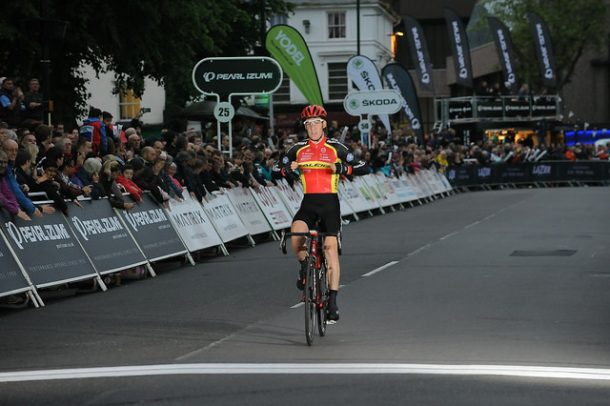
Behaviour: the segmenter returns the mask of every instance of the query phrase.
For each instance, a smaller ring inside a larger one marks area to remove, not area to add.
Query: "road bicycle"
[[[302,233],[282,233],[280,245],[282,252],[286,255],[286,239],[289,237],[305,237],[307,250],[307,267],[303,297],[305,312],[305,334],[307,343],[310,347],[314,341],[314,332],[316,325],[320,338],[325,335],[328,322],[327,317],[327,311],[329,292],[327,273],[327,264],[324,252],[324,238],[326,234],[313,229],[308,232]]]

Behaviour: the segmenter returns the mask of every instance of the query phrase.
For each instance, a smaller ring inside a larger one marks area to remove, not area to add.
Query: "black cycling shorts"
[[[316,229],[320,232],[337,235],[341,228],[341,222],[340,205],[338,195],[333,193],[326,194],[305,194],[300,208],[293,218],[293,222],[297,220],[303,221],[308,225],[309,229]],[[319,226],[316,224],[319,220]]]

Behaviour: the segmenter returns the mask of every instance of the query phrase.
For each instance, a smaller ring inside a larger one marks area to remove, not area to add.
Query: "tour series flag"
[[[382,74],[389,88],[394,89],[399,91],[405,101],[404,107],[404,111],[410,123],[411,127],[414,131],[421,146],[424,136],[420,107],[415,86],[409,73],[400,63],[389,63],[382,70]]]
[[[511,94],[516,94],[519,86],[517,81],[515,67],[515,56],[514,46],[511,37],[510,32],[504,23],[502,23],[497,17],[488,17],[488,21],[494,38],[500,62],[501,62],[504,78],[505,86],[510,90]]]
[[[373,61],[365,56],[359,55],[350,58],[347,63],[347,73],[348,77],[356,86],[361,91],[383,90],[383,88],[380,75]],[[378,116],[387,130],[389,135],[392,132],[388,114],[379,114]]]
[[[469,44],[465,29],[462,21],[455,11],[445,7],[444,12],[447,25],[454,63],[456,76],[456,83],[469,88],[473,88],[473,76]]]
[[[422,28],[415,18],[408,16],[403,16],[403,20],[405,27],[405,36],[407,37],[410,51],[417,73],[419,85],[422,90],[432,92],[434,91],[432,79],[432,66],[424,33]]]
[[[299,32],[291,26],[285,25],[275,25],[268,30],[266,37],[265,46],[269,53],[273,56],[304,96],[310,104],[323,105],[323,99],[316,70],[309,50],[303,38]]]
[[[554,54],[552,50],[550,34],[546,23],[537,13],[529,12],[527,17],[533,31],[535,47],[538,58],[539,64],[544,86],[550,89],[554,89],[556,86],[556,78],[557,80]]]

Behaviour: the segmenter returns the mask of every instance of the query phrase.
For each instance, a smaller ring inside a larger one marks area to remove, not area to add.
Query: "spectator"
[[[130,209],[135,207],[135,203],[129,202],[125,202],[121,190],[120,190],[116,180],[120,173],[120,164],[116,161],[110,160],[103,163],[103,170],[101,178],[101,185],[112,206],[113,207],[121,209]]]
[[[47,198],[53,201],[55,208],[61,210],[66,215],[68,215],[68,207],[64,199],[59,192],[59,186],[55,179],[57,175],[58,169],[56,161],[52,159],[45,159],[42,166],[43,170],[42,175],[38,177],[32,191],[37,192],[43,192],[46,194]]]
[[[122,174],[117,175],[116,179],[115,179],[120,188],[122,188],[125,192],[130,194],[131,197],[134,201],[139,202],[142,200],[142,195],[143,191],[133,181],[134,170],[132,165],[128,163],[124,166]]]
[[[104,131],[106,135],[107,147],[104,154],[115,154],[116,149],[116,145],[119,141],[114,135],[114,128],[112,123],[113,117],[111,113],[104,111],[102,114],[102,124],[104,128]]]
[[[101,120],[102,112],[99,108],[91,107],[89,112],[89,116],[83,123],[79,130],[80,138],[84,138],[92,142],[91,143],[93,152],[96,156],[102,156],[108,153],[108,144],[105,126]]]
[[[13,127],[16,127],[20,124],[23,107],[24,94],[21,89],[15,85],[13,78],[6,78],[2,83],[0,89],[0,119]]]
[[[44,111],[43,96],[40,92],[40,84],[38,78],[31,78],[28,83],[29,90],[25,93],[24,100],[25,107],[24,118],[30,120],[32,124],[42,124],[44,120]]]
[[[12,191],[9,182],[7,175],[9,159],[6,152],[0,149],[0,207],[6,209],[10,214],[15,215],[21,219],[30,221],[31,219],[20,207],[15,196]]]

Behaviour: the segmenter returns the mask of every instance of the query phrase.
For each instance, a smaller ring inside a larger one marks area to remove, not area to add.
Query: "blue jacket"
[[[27,197],[23,192],[20,187],[19,183],[17,181],[15,173],[13,166],[13,163],[9,163],[7,167],[7,171],[6,176],[11,190],[15,196],[20,206],[28,215],[32,215],[37,209],[32,200]]]

